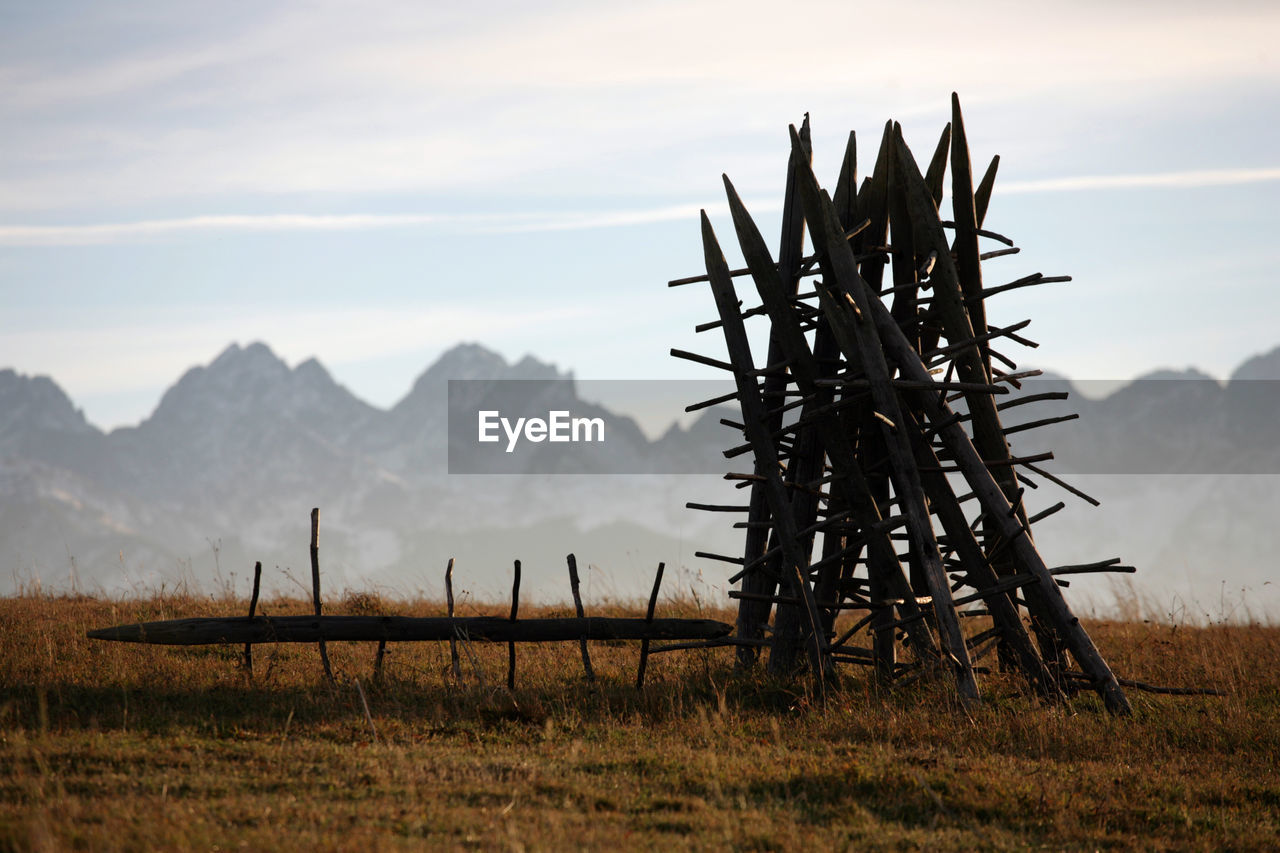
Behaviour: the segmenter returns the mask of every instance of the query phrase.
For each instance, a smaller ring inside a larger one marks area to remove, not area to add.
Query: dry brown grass
[[[1181,698],[1133,694],[1135,717],[1113,720],[1091,696],[1078,696],[1071,710],[1043,707],[1012,682],[987,677],[985,704],[968,714],[937,684],[883,696],[858,672],[822,708],[799,686],[737,676],[726,650],[654,657],[645,694],[634,691],[636,644],[592,644],[599,684],[584,685],[576,645],[521,646],[517,691],[505,691],[505,646],[474,646],[463,656],[465,683],[448,679],[448,645],[423,643],[390,647],[383,684],[371,683],[372,645],[334,644],[330,651],[341,683],[335,691],[324,684],[314,647],[256,647],[252,682],[238,669],[238,647],[166,648],[87,641],[84,630],[122,622],[244,612],[245,602],[164,596],[124,601],[33,596],[0,599],[0,850],[119,849],[650,848],[836,849],[841,848],[1263,848],[1275,845],[1280,825],[1280,628],[1101,623],[1090,630],[1119,674],[1149,682],[1219,687],[1229,696]],[[386,602],[364,593],[348,596],[331,611],[439,615],[434,602]],[[301,601],[267,601],[267,613],[307,612]],[[359,679],[372,712],[371,729],[352,679]]]

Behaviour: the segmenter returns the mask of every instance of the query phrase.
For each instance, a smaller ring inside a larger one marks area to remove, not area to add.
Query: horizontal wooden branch
[[[728,635],[734,626],[722,622],[700,619],[661,619],[588,617],[513,620],[503,617],[483,617],[319,616],[297,616],[238,618],[192,618],[123,625],[86,632],[90,639],[170,645],[202,645],[228,643],[313,643],[323,639],[329,641],[444,641],[453,638],[494,642],[553,642],[574,641],[584,638],[592,640],[677,640],[710,639]]]
[[[1205,688],[1191,687],[1187,688],[1158,686],[1129,679],[1117,679],[1123,686],[1154,694],[1189,696],[1214,696],[1221,697],[1229,695],[1224,691],[1211,688]],[[1061,675],[1076,681],[1091,683],[1090,677],[1083,672],[1065,671]]]
[[[715,639],[669,644],[650,648],[650,654],[682,650],[723,647],[740,647],[744,646],[763,647],[770,645],[772,641],[763,639],[753,639],[734,637],[727,637]]]

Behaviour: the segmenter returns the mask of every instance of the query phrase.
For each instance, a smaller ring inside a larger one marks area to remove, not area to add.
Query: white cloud
[[[1243,169],[1191,170],[1143,174],[1101,175],[1056,178],[1011,182],[999,185],[999,194],[1010,194],[1083,191],[1090,190],[1109,189],[1192,188],[1260,183],[1280,180],[1280,167]]]
[[[209,232],[345,231],[415,228],[445,228],[472,233],[520,233],[583,230],[696,219],[700,209],[718,210],[724,205],[718,200],[711,203],[693,203],[623,210],[551,212],[499,212],[464,214],[295,214],[215,215],[109,223],[69,225],[0,225],[0,246],[64,246],[127,243]],[[1000,195],[1067,192],[1114,189],[1131,190],[1171,188],[1198,188],[1262,183],[1280,180],[1280,167],[1192,170],[1151,173],[1073,176],[1008,182],[997,185]],[[781,204],[775,200],[752,206],[757,213],[778,211]]]
[[[631,210],[540,213],[513,212],[468,214],[360,214],[326,215],[302,214],[216,215],[110,223],[71,225],[0,225],[0,245],[21,246],[61,246],[130,243],[207,232],[352,231],[362,230],[443,227],[474,233],[512,233],[578,230],[626,226],[684,219],[695,220],[702,205],[687,204]]]
[[[850,111],[874,119],[945,109],[947,92],[957,88],[970,106],[1020,103],[1019,121],[1036,124],[1036,110],[1061,109],[1064,90],[1078,110],[1115,102],[1140,104],[1149,93],[1191,91],[1280,77],[1280,52],[1271,49],[1280,9],[1237,5],[1072,4],[1052,7],[990,2],[961,7],[937,0],[895,8],[838,2],[801,2],[781,13],[776,3],[698,1],[603,4],[457,12],[432,4],[296,4],[244,19],[204,37],[199,27],[88,61],[45,61],[42,50],[0,66],[0,132],[6,139],[6,165],[0,165],[0,199],[12,211],[242,193],[431,191],[453,189],[581,195],[679,188],[709,171],[706,160],[736,157],[777,140],[775,130],[807,108],[842,125]],[[1028,111],[1029,95],[1053,94]],[[729,153],[717,133],[735,140]]]

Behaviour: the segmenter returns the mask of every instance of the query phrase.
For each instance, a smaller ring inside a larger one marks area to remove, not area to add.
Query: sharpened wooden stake
[[[521,573],[521,560],[514,560],[514,573],[512,597],[512,605],[509,620],[513,623],[517,622]],[[514,690],[516,665],[516,645],[514,640],[508,643],[508,670],[507,685],[509,690]]]
[[[454,620],[454,599],[452,578],[454,562],[454,558],[450,557],[447,565],[445,578],[447,613],[449,619]],[[456,629],[450,633],[449,641],[451,656],[451,672],[454,680],[461,680],[460,662],[457,644]]]
[[[373,675],[373,681],[377,684],[381,684],[383,676],[383,669],[386,647],[386,640],[384,639],[379,641],[375,657]]]
[[[655,609],[666,563],[660,562],[658,566],[645,617],[646,624],[651,624],[654,617]],[[643,689],[648,656],[650,652],[650,640],[646,637],[642,642],[636,685],[637,690]]]
[[[584,619],[585,615],[580,593],[580,582],[575,555],[570,553],[567,558],[572,594],[575,606],[576,614],[579,619]],[[595,676],[591,662],[586,637],[580,638],[580,648],[586,680],[594,684]]]
[[[254,571],[254,579],[251,598],[248,613],[250,620],[254,617],[259,596],[261,572],[261,561],[256,561]],[[243,665],[247,673],[251,677],[253,672],[252,643],[245,643],[243,658]]]
[[[319,618],[322,614],[318,550],[319,509],[314,507],[311,513],[311,531],[310,554],[312,573],[314,614]],[[336,681],[334,677],[328,656],[324,637],[321,633],[318,644],[325,675],[331,686],[336,686]]]

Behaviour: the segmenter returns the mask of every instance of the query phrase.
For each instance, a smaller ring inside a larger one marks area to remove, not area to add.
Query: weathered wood
[[[454,558],[450,557],[447,564],[445,579],[448,618],[452,622],[454,618],[455,606],[452,578],[454,563]],[[457,630],[451,630],[449,636],[449,641],[451,657],[451,673],[455,680],[461,680],[460,661],[457,644]]]
[[[1012,505],[961,426],[953,424],[939,433],[952,456],[961,468],[970,486],[977,494],[985,512],[1008,544],[1020,569],[1032,573],[1040,582],[1036,587],[1051,625],[1080,665],[1094,680],[1095,687],[1112,713],[1129,714],[1131,708],[1114,675],[1078,618],[1072,614],[1020,520],[1015,517]],[[886,352],[905,376],[925,381],[930,374],[883,306],[875,299],[869,301],[872,319],[880,330]],[[952,414],[948,406],[934,395],[922,392],[914,395],[929,419],[936,423],[947,420]]]
[[[1020,432],[1026,431],[1044,426],[1075,420],[1079,418],[1079,413],[1066,414],[1068,415],[1051,417],[1005,427],[1003,433],[1007,436]]]
[[[686,405],[685,412],[691,412],[728,402],[736,399],[737,395],[736,391],[727,394],[687,406]]]
[[[999,580],[971,529],[947,477],[941,473],[926,473],[926,467],[940,467],[932,446],[926,441],[913,415],[908,413],[907,430],[915,439],[913,446],[921,472],[922,482],[930,497],[932,510],[938,517],[965,570],[967,583],[977,589],[997,589]],[[1065,699],[1057,680],[1036,653],[1016,608],[1008,597],[999,590],[984,597],[995,627],[1024,675],[1041,694],[1051,701],[1061,701]]]
[[[799,152],[792,149],[788,157],[778,260],[775,270],[788,298],[792,298],[798,293],[803,254],[804,228],[802,207],[795,188],[796,176],[803,162],[807,163],[811,155],[809,118],[806,113],[801,129],[802,146]],[[800,629],[799,614],[785,608],[777,614],[770,666],[779,665],[789,653],[781,651],[783,645],[796,646]],[[739,609],[738,636],[747,639],[763,638],[763,627],[768,621],[770,609],[768,604],[749,603]],[[772,594],[776,589],[781,572],[778,562],[782,557],[780,550],[771,562],[743,579],[743,589]],[[751,487],[749,521],[758,522],[767,520],[774,511],[766,495],[762,480]],[[768,532],[761,530],[748,532],[744,544],[744,566],[754,563],[758,557],[770,550]],[[760,391],[763,398],[785,391],[788,378],[783,375],[768,375]],[[785,356],[772,329],[768,345],[766,364],[778,363]],[[745,645],[738,649],[738,665],[744,667],[753,664],[757,657],[756,647]],[[763,424],[772,435],[781,427],[783,415],[779,412],[766,415]],[[724,310],[720,310],[722,325],[728,322]]]
[[[1084,500],[1094,506],[1100,506],[1101,502],[1084,492],[1062,480],[1049,472],[1042,469],[1030,463],[1026,463],[1024,467],[1052,482],[1072,494]]]
[[[809,649],[812,668],[821,690],[825,676],[825,638],[820,629],[821,622],[807,575],[808,560],[801,553],[798,545],[794,520],[790,511],[790,500],[780,474],[775,446],[770,438],[758,387],[752,378],[739,371],[735,376],[749,438],[754,446],[758,473],[765,477],[762,484],[769,511],[777,526],[785,568],[785,576],[804,599],[809,631]],[[751,364],[750,346],[741,320],[735,314],[737,300],[722,252],[705,211],[701,214],[705,261],[717,307],[725,321],[724,332],[730,356],[741,364]]]
[[[312,584],[314,615],[319,618],[322,614],[318,552],[319,508],[313,508],[311,515],[310,559],[312,572]],[[331,685],[336,684],[328,656],[323,633],[318,636],[318,646],[325,676]]]
[[[872,173],[858,199],[859,213],[872,221],[871,227],[865,232],[858,248],[863,251],[886,246],[889,224],[889,212],[888,197],[892,180],[890,173],[891,152],[893,145],[893,122],[886,122]],[[860,273],[873,290],[880,291],[883,285],[883,271],[888,255],[873,255],[860,263]]]
[[[1152,685],[1144,682],[1128,679],[1118,679],[1119,683],[1123,686],[1154,694],[1188,696],[1212,696],[1223,697],[1231,694],[1222,690],[1211,688],[1187,687],[1169,687]],[[1087,682],[1092,680],[1088,674],[1068,671],[1063,673],[1064,677]]]
[[[752,276],[762,300],[770,312],[782,351],[791,357],[793,377],[802,393],[820,403],[829,398],[822,395],[818,386],[820,376],[801,332],[787,322],[788,305],[780,297],[781,283],[770,271],[772,264],[758,230],[729,179],[724,177],[726,192],[743,253],[753,270]],[[880,522],[879,510],[862,475],[848,436],[833,415],[829,413],[815,420],[815,425],[821,432],[823,446],[832,463],[844,476],[835,482],[842,493],[842,500],[870,522]],[[909,593],[909,582],[886,535],[871,533],[871,547],[893,577],[886,581],[895,592]],[[912,638],[918,645],[917,654],[928,656],[935,647],[927,632],[920,631]],[[812,172],[806,168],[805,173],[812,179]]]
[[[1000,161],[999,155],[994,155],[974,194],[975,219],[979,228],[984,223]]]
[[[801,187],[816,252],[825,249],[823,259],[824,278],[840,283],[850,301],[836,300],[828,289],[818,290],[823,308],[842,350],[851,362],[856,360],[867,374],[877,410],[895,424],[903,422],[902,410],[889,384],[890,375],[878,333],[870,315],[872,301],[883,308],[860,277],[852,253],[843,241],[832,240],[833,212],[810,171]],[[906,431],[886,427],[881,430],[895,490],[904,500],[913,557],[919,562],[933,599],[934,613],[942,639],[955,664],[959,692],[963,699],[977,700],[978,690],[949,591],[920,480]]]
[[[1047,569],[1035,548],[1029,525],[1063,508],[1061,502],[1028,519],[1022,496],[1037,483],[1017,478],[1014,466],[1033,468],[1052,453],[1013,456],[1006,435],[1072,419],[1074,415],[1032,419],[1005,429],[1000,411],[1063,393],[1027,394],[998,406],[996,397],[1030,375],[992,345],[1000,337],[1031,348],[1038,344],[1017,333],[1028,323],[988,328],[984,300],[1006,290],[1054,280],[1038,274],[998,287],[983,286],[981,261],[1017,252],[1009,238],[983,227],[1000,158],[994,158],[975,189],[960,101],[952,95],[952,117],[923,175],[894,122],[887,123],[871,175],[858,186],[856,136],[850,135],[833,200],[822,191],[812,173],[807,121],[799,132],[793,127],[780,262],[773,259],[727,177],[724,184],[747,268],[729,271],[704,212],[702,241],[719,320],[697,327],[724,329],[730,360],[713,364],[734,373],[741,416],[720,419],[748,439],[723,455],[754,454],[755,474],[729,476],[754,493],[744,522],[750,544],[742,558],[704,555],[740,566],[743,588],[729,594],[757,627],[776,605],[770,669],[800,629],[801,613],[810,634],[825,641],[823,660],[875,665],[885,681],[900,685],[949,668],[966,700],[977,698],[976,660],[999,648],[1002,667],[1022,672],[1052,702],[1066,699],[1059,675],[1071,654],[1114,714],[1129,711],[1118,682],[1062,599],[1055,574],[1109,570],[1112,563]],[[753,364],[742,323],[763,314],[769,321],[769,357],[761,370]],[[943,221],[938,212],[948,159],[951,165],[954,221]],[[732,287],[748,271],[762,303],[745,308]],[[867,613],[835,641],[834,616],[844,609]],[[965,639],[958,623],[981,613],[992,625]],[[813,256],[801,258],[795,230],[804,221],[813,237]],[[874,638],[872,650],[851,648],[848,641],[870,624]],[[920,661],[897,664],[895,648],[905,638]],[[758,636],[680,645],[765,644]],[[958,498],[948,471],[962,473],[972,490]],[[690,504],[700,509],[741,513],[742,505]],[[996,239],[1011,248],[981,252],[980,238]],[[814,290],[798,293],[799,276],[816,273]],[[1033,643],[1018,607],[1028,608],[1038,644]],[[823,533],[822,558],[812,561],[814,536]],[[981,611],[961,613],[957,605],[983,601]],[[972,521],[962,507],[967,500],[979,501]],[[892,260],[892,281],[885,287],[884,264]],[[963,416],[949,406],[964,399]]]
[[[254,578],[251,599],[248,611],[248,617],[252,618],[255,614],[259,597],[261,573],[261,561],[256,561],[254,569]],[[252,644],[246,642],[243,654],[243,665],[247,673],[252,677],[253,671]]]
[[[663,577],[665,566],[665,562],[660,562],[657,569],[646,612],[645,621],[646,625],[652,625],[654,621],[654,616],[657,600]],[[650,639],[646,637],[641,640],[641,650],[637,673],[636,686],[638,690],[643,689],[648,657],[650,653]]]
[[[1072,276],[1045,276],[1041,273],[1037,273],[1006,284],[992,287],[984,287],[979,295],[971,297],[966,297],[966,304],[973,302],[980,302],[994,295],[1011,290],[1042,284],[1068,282],[1072,281]]]
[[[651,647],[650,654],[657,654],[674,651],[717,648],[722,647],[739,647],[744,646],[765,647],[769,645],[769,640],[748,640],[735,637],[725,637],[725,638],[676,643]]]
[[[373,678],[376,683],[380,683],[383,675],[383,670],[386,648],[386,640],[380,640],[375,655]]]
[[[456,636],[478,642],[575,642],[584,637],[590,640],[646,640],[708,639],[726,636],[734,629],[730,624],[706,619],[655,619],[599,617],[528,619],[514,621],[504,616],[464,617],[342,616],[266,616],[244,617],[178,619],[125,625],[87,631],[88,638],[112,641],[184,646],[197,645],[253,643],[317,643],[322,637],[330,641],[385,641],[392,642],[444,641]]]
[[[1049,574],[1056,575],[1115,572],[1122,573],[1136,573],[1136,567],[1127,565],[1119,565],[1121,558],[1113,558],[1109,560],[1086,564],[1070,565],[1051,568]]]
[[[733,364],[696,353],[690,352],[675,348],[670,349],[670,356],[723,370],[732,372],[736,369]]]
[[[936,206],[942,205],[944,183],[948,151],[949,146],[953,145],[953,129],[952,124],[948,123],[943,130],[925,175],[925,180],[931,192]]]
[[[971,324],[980,352],[989,365],[989,347],[983,337],[988,331],[984,304],[981,298],[983,290],[977,233],[978,229],[970,158],[962,112],[957,94],[952,92],[951,150],[952,172],[952,201],[955,225],[955,237],[953,248],[956,257],[955,266],[968,309]]]
[[[580,592],[580,582],[575,555],[571,553],[567,556],[567,560],[570,579],[572,596],[574,601],[577,618],[584,619],[585,615]],[[595,676],[591,662],[586,638],[584,636],[580,641],[580,648],[586,680],[590,682],[595,682]]]
[[[841,228],[848,229],[859,218],[857,192],[858,185],[856,132],[851,131],[848,138],[833,197],[840,218]],[[869,229],[871,224],[869,219],[864,219]]]
[[[940,252],[933,278],[933,306],[949,340],[956,341],[973,339],[986,328],[975,329],[966,300],[969,295],[959,267],[953,256],[935,206],[913,157],[902,137],[900,127],[895,127],[895,151],[905,179],[917,243]],[[965,398],[970,414],[973,433],[972,446],[987,463],[1007,462],[1011,454],[992,398],[981,394],[966,394]],[[954,361],[960,380],[973,382],[992,381],[989,351],[976,344],[957,353]],[[1041,598],[1043,592],[1037,589],[1028,600],[1042,656],[1048,659],[1051,666],[1060,666],[1062,651],[1054,642],[1052,634],[1042,624],[1051,618]],[[1014,465],[1006,464],[995,468],[995,479],[1008,501],[1014,502],[1019,486]],[[1016,571],[1008,562],[996,561],[997,574],[1005,575]],[[1028,526],[1025,511],[1016,506],[1017,521],[1025,534]],[[969,224],[957,226],[957,241],[961,240]]]
[[[521,579],[521,560],[514,560],[514,570],[511,611],[509,621],[515,623],[518,617],[519,591]],[[507,685],[509,690],[514,690],[516,665],[516,648],[515,641],[511,640],[508,644],[508,668]]]

